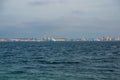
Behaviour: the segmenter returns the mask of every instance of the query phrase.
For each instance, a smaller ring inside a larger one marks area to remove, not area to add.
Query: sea
[[[89,42],[85,41],[87,42],[0,42],[0,80],[120,80],[120,42],[95,42],[93,41]]]

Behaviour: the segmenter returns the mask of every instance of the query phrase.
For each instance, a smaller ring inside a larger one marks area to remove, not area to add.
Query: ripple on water
[[[47,42],[33,43],[35,42],[27,43],[17,43],[11,42],[13,43],[0,43],[0,79],[3,80],[119,80],[120,78],[120,52],[120,42],[57,42],[53,43],[51,42]]]

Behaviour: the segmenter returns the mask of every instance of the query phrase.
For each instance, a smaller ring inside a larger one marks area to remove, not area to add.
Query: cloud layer
[[[111,36],[115,36],[115,37],[120,35],[120,31],[119,33],[120,27],[119,28],[120,22],[120,14],[119,16],[120,10],[120,4],[119,0],[1,0],[0,3],[0,37],[40,37],[44,35],[45,34],[47,34],[54,37],[67,37],[71,38],[88,37],[93,37],[106,35]]]

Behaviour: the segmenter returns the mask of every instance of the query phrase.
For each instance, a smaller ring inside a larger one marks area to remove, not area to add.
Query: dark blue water
[[[0,46],[0,80],[120,80],[120,42],[42,42],[38,43],[28,42],[21,42],[17,43],[13,42],[8,42],[2,43],[1,41]]]

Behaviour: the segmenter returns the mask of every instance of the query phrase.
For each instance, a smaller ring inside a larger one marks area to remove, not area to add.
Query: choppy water
[[[0,80],[120,80],[120,42],[49,42],[31,43],[25,43],[23,42],[19,43],[11,42],[7,42],[5,43],[0,43]]]

